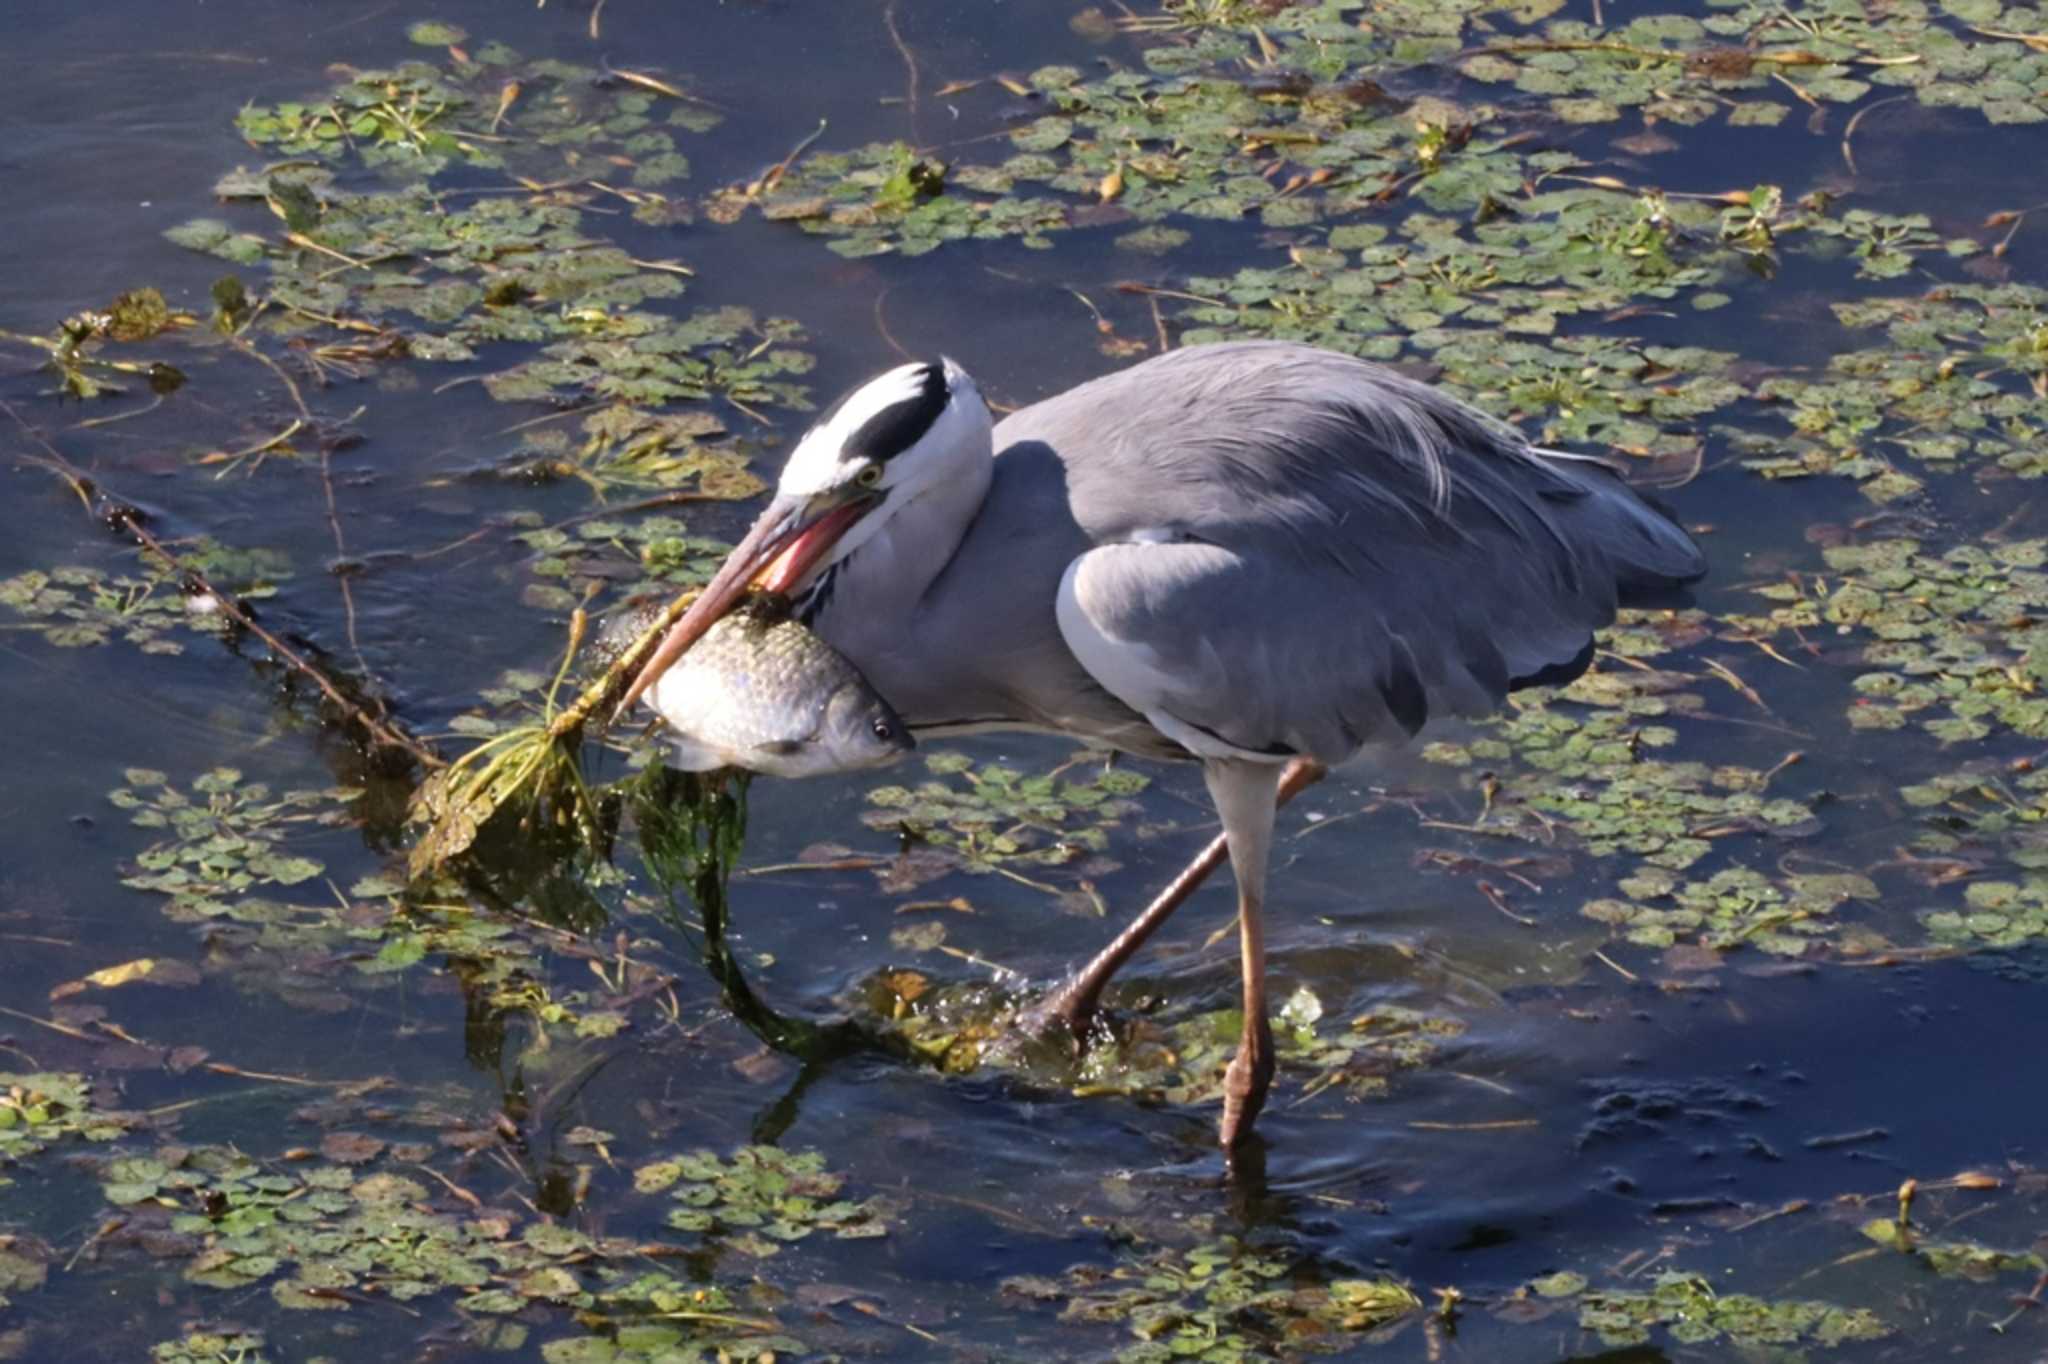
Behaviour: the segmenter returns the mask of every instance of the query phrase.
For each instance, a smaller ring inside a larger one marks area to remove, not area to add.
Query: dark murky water
[[[2038,973],[1904,951],[1784,959],[1743,949],[1715,965],[1616,942],[1579,905],[1610,894],[1625,860],[1472,836],[1480,796],[1459,771],[1414,758],[1334,778],[1284,814],[1269,947],[1280,996],[1307,986],[1333,1022],[1396,1005],[1459,1021],[1464,1030],[1363,1098],[1284,1070],[1254,1169],[1229,1182],[1212,1147],[1215,1106],[1094,1093],[989,1069],[948,1076],[878,1046],[772,1049],[741,1022],[642,881],[601,890],[614,922],[530,929],[540,989],[590,994],[617,941],[674,987],[623,1005],[624,1031],[592,1038],[480,1000],[457,952],[371,975],[389,927],[282,944],[171,918],[120,879],[156,837],[107,801],[131,767],[159,770],[178,788],[221,764],[280,790],[361,784],[361,759],[261,652],[186,630],[176,656],[0,631],[0,713],[10,717],[0,809],[0,1072],[84,1074],[113,1107],[156,1115],[122,1149],[226,1147],[289,1171],[339,1129],[422,1150],[375,1157],[456,1217],[482,1207],[599,1234],[696,1247],[628,1177],[660,1155],[760,1143],[821,1152],[853,1197],[885,1200],[890,1231],[878,1241],[813,1237],[763,1258],[712,1241],[673,1265],[818,1352],[895,1359],[1111,1358],[1141,1337],[997,1286],[1233,1237],[1286,1263],[1285,1284],[1384,1276],[1472,1300],[1453,1331],[1413,1313],[1378,1331],[1258,1335],[1268,1348],[1399,1359],[1792,1358],[1668,1333],[1610,1355],[1576,1317],[1517,1290],[1562,1269],[1614,1289],[1684,1268],[1721,1290],[1871,1308],[1895,1333],[1835,1350],[1842,1358],[2032,1360],[2048,1352],[2038,1311],[1993,1334],[2036,1271],[1946,1279],[1857,1235],[1902,1182],[1989,1171],[1997,1189],[1924,1194],[1927,1233],[2025,1252],[2038,1238],[2048,1019]],[[361,437],[330,456],[339,551],[314,458],[216,477],[200,456],[261,441],[291,414],[263,370],[215,359],[146,417],[87,427],[148,397],[59,404],[30,350],[8,347],[0,397],[108,488],[148,509],[161,534],[280,551],[291,563],[264,617],[380,687],[414,731],[436,736],[506,669],[551,667],[562,616],[519,604],[535,555],[504,532],[446,548],[515,511],[556,522],[594,507],[588,487],[480,477],[543,411],[398,363],[307,395]],[[225,171],[274,158],[235,139],[236,111],[325,90],[331,63],[379,67],[411,56],[408,6],[16,4],[0,20],[0,171],[8,187],[0,328],[31,333],[143,283],[201,314],[222,264],[163,239],[176,223],[222,213],[209,188]],[[924,92],[910,128],[904,62],[876,5],[605,5],[594,44],[587,5],[447,4],[435,15],[530,54],[660,69],[727,114],[692,144],[685,196],[757,177],[825,119],[827,148],[907,136],[938,151],[1005,126],[1002,101],[935,96],[946,80],[1133,55],[1132,39],[1086,43],[1061,5],[899,5],[894,14]],[[999,401],[1018,404],[1114,366],[1080,292],[1127,338],[1154,335],[1145,301],[1113,287],[1274,263],[1266,233],[1213,223],[1163,269],[1077,230],[1041,252],[1005,240],[847,261],[787,223],[647,225],[619,213],[590,228],[639,257],[689,263],[688,307],[739,305],[804,324],[820,401],[907,349],[959,356]],[[110,1228],[102,1148],[71,1138],[0,1170],[0,1242],[47,1266],[47,1281],[0,1284],[0,1360],[136,1359],[198,1324],[262,1332],[267,1359],[532,1357],[585,1335],[568,1304],[541,1296],[511,1316],[363,1290],[340,1312],[285,1311],[262,1282],[216,1287],[187,1277],[205,1236],[155,1245]],[[732,948],[761,1001],[797,1021],[841,1018],[883,968],[913,968],[945,985],[1047,983],[1103,940],[1111,926],[1019,881],[960,873],[892,893],[868,870],[763,871],[827,842],[887,861],[897,841],[860,821],[871,779],[753,785],[747,848],[730,890]],[[2013,735],[1944,751],[1924,736],[1847,729],[1845,661],[1782,670],[1749,651],[1740,665],[1771,713],[1711,681],[1710,718],[1681,726],[1675,757],[1762,769],[1804,751],[1773,787],[1821,819],[1798,843],[1735,834],[1711,865],[1869,867],[1914,841],[1921,817],[1894,790],[1965,759],[2030,753]],[[1856,204],[1931,215],[1947,234],[2048,196],[2048,136],[1904,105],[1866,120]],[[1818,563],[1806,529],[1871,513],[1849,481],[1762,482],[1708,438],[1702,476],[1670,495],[1686,522],[1712,526],[1708,611],[1757,611],[1749,584]],[[1808,368],[1844,343],[1824,304],[1873,291],[1844,262],[1789,256],[1775,277],[1722,282],[1730,306],[1630,320],[1635,336],[1732,350],[1757,367]],[[1838,130],[1805,131],[1802,110],[1779,128],[1691,129],[1654,170],[1672,190],[1844,182]],[[44,468],[10,460],[0,475],[0,579],[64,564],[134,574],[137,557]],[[1228,889],[1212,885],[1134,969],[1118,997],[1171,1022],[1232,1004]],[[1197,773],[1160,771],[1092,880],[1115,913],[1141,902],[1210,832]],[[291,832],[287,850],[322,867],[282,898],[347,905],[393,859],[390,821]],[[1949,479],[1927,495],[1944,544],[2038,524],[2031,485]],[[1421,866],[1426,848],[1488,858],[1546,854],[1504,917],[1466,875]],[[1839,910],[1916,950],[1915,913],[1953,900],[1890,880],[1881,901]],[[197,983],[66,991],[84,973],[146,957],[192,964]],[[1070,745],[1008,737],[960,745],[977,759],[1045,771]],[[725,408],[771,470],[802,415],[759,426]],[[708,503],[683,511],[693,533],[731,540],[749,508]],[[1545,134],[1598,163],[1612,126]],[[2038,245],[2017,237],[2011,277],[2048,284]],[[476,1321],[522,1326],[507,1356],[479,1344]],[[899,930],[943,920],[948,954]],[[973,915],[901,910],[963,894]],[[331,566],[347,555],[355,640]],[[511,343],[456,374],[516,361]],[[11,420],[0,449],[37,453]],[[509,1108],[522,1140],[490,1136]]]

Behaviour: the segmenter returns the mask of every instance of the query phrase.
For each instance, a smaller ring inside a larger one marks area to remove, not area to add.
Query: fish
[[[775,776],[802,777],[870,769],[894,762],[915,746],[904,721],[850,661],[789,614],[787,599],[759,596],[717,621],[641,698],[666,723],[672,766],[693,772],[733,767]],[[606,664],[625,650],[662,612],[659,603],[609,617],[595,641],[594,654]]]

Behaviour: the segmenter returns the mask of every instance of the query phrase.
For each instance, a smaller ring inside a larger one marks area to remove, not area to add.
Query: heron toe
[[[1064,1038],[1071,1041],[1077,1054],[1084,1050],[1100,1015],[1099,1004],[1094,996],[1076,991],[1072,981],[1017,1014],[1012,1027],[1029,1038]]]

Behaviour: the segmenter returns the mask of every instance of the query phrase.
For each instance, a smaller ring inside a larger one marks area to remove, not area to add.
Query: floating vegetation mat
[[[1577,1308],[1578,1324],[1609,1347],[1640,1345],[1662,1334],[1678,1345],[1724,1344],[1743,1349],[1810,1344],[1824,1346],[1878,1339],[1890,1334],[1890,1328],[1867,1309],[1846,1309],[1818,1301],[1790,1300],[1771,1301],[1744,1294],[1722,1294],[1699,1275],[1666,1270],[1647,1289],[1592,1289],[1583,1275],[1565,1271],[1530,1284],[1537,1297],[1566,1302]]]
[[[0,1184],[6,1183],[5,1169],[71,1137],[103,1142],[122,1136],[136,1120],[134,1115],[101,1108],[91,1098],[92,1085],[85,1077],[74,1074],[0,1074]]]

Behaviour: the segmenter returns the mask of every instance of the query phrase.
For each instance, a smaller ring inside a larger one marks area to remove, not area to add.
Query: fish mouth
[[[779,495],[764,511],[692,605],[670,629],[625,692],[614,713],[614,720],[628,712],[636,700],[715,622],[729,612],[749,589],[757,586],[770,592],[787,593],[798,587],[843,535],[880,500],[863,492],[852,497],[800,498]]]

